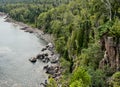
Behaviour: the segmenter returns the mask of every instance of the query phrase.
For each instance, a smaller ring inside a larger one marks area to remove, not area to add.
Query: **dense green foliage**
[[[2,1],[2,5],[0,5],[0,11],[8,13],[12,18],[18,21],[21,21],[25,23],[30,24],[34,27],[37,26],[37,18],[39,15],[40,14],[49,10],[52,8],[56,7],[62,4],[66,4],[69,3],[70,0],[57,0],[59,1],[53,0],[30,0],[32,1],[26,0],[21,1],[23,0],[18,1],[20,0],[10,0],[12,1],[8,0],[3,1],[5,2],[4,4]],[[6,2],[11,2],[11,4],[9,4]],[[15,3],[12,3],[13,2]],[[17,3],[18,2],[20,3]]]
[[[3,11],[9,14],[13,19],[27,23],[42,30],[46,33],[49,33],[54,35],[54,40],[56,51],[61,54],[61,65],[63,68],[63,78],[59,80],[63,87],[90,87],[88,86],[95,87],[106,87],[108,86],[107,79],[108,77],[105,71],[102,71],[98,69],[100,60],[103,58],[103,53],[100,48],[100,46],[98,42],[100,37],[106,32],[111,36],[118,38],[120,37],[120,1],[118,0],[73,0],[75,1],[69,0],[34,0],[34,2],[32,3],[25,3],[7,4],[0,6],[0,11]],[[57,83],[57,82],[50,78],[50,82],[49,87],[56,87]],[[114,83],[113,81],[113,85],[116,85],[116,79]],[[114,75],[112,76],[116,78]],[[85,67],[80,67],[83,66]],[[118,86],[113,86],[116,87]]]
[[[114,75],[113,73],[112,80],[111,82],[113,87],[120,87],[120,72],[116,72]]]
[[[18,3],[19,2],[24,3],[22,2],[27,3],[34,3],[47,4],[47,3],[56,4],[56,5],[61,3],[62,2],[67,3],[71,0],[0,0],[0,4],[1,4],[5,3],[3,4],[11,3]]]
[[[74,87],[78,86],[83,87],[89,87],[90,83],[91,85],[91,80],[89,75],[83,67],[80,67],[76,68],[76,69],[73,73],[70,83],[70,87]]]

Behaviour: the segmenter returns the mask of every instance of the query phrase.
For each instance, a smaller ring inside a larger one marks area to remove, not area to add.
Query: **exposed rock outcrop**
[[[36,57],[33,57],[29,59],[29,61],[34,62],[36,62],[37,59],[41,60],[42,62],[46,63],[50,62],[52,64],[58,63],[59,61],[60,54],[59,56],[59,54],[55,54],[54,51],[54,47],[52,43],[50,43],[43,48],[42,49],[41,51],[42,53],[36,55]],[[46,52],[45,53],[45,51],[46,51]]]
[[[25,27],[20,28],[20,29],[26,31],[24,32],[34,33],[35,31],[30,27],[25,26]]]
[[[57,66],[53,65],[49,66],[50,65],[47,65],[42,68],[47,71],[45,72],[50,75],[50,77],[54,78],[56,81],[62,76],[62,67],[61,69],[60,65],[55,65]]]
[[[105,66],[108,66],[111,70],[112,72],[119,71],[120,71],[120,38],[118,37],[111,37],[105,34],[105,35],[102,36],[100,40],[100,43],[102,51],[104,51],[104,58],[100,61],[99,66],[99,68],[104,69]]]

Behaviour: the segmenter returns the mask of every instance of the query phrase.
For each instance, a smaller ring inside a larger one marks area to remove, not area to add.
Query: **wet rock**
[[[43,67],[43,71],[44,70],[48,69],[49,65],[47,65]]]
[[[46,49],[47,48],[50,46],[46,45]]]
[[[20,28],[20,30],[24,30],[25,32],[34,33],[35,31],[31,28],[27,26],[26,26],[22,28]]]
[[[54,48],[52,47],[54,47],[52,43],[48,43],[48,47]]]
[[[48,58],[48,53],[41,53],[43,54],[38,54],[36,57],[36,58],[41,60],[42,62],[47,63],[51,60]]]
[[[44,53],[44,56],[48,56],[48,53]]]
[[[29,59],[29,61],[34,63],[38,60],[34,57],[33,57]]]
[[[45,65],[43,69],[46,70],[46,73],[52,75],[52,78],[56,78],[60,77],[62,73],[61,72],[61,67],[57,65],[58,66],[52,66],[46,65],[46,67]]]
[[[41,52],[42,51],[44,51],[48,49],[46,48],[42,48]]]
[[[42,60],[44,63],[47,63],[51,60],[49,58],[45,58]]]
[[[53,60],[52,58],[51,63],[58,63],[58,60],[54,59]]]
[[[48,45],[46,45],[46,49],[50,50],[48,51],[53,51],[54,45],[52,43],[48,43]]]
[[[38,54],[36,57],[36,58],[41,60],[44,59],[45,55],[44,57],[44,54]]]
[[[24,28],[20,28],[21,30],[25,30],[29,27],[22,27]]]
[[[35,32],[31,29],[26,29],[25,32],[33,33]]]
[[[44,87],[48,87],[47,86],[48,83],[46,79],[44,83],[40,83],[40,85],[43,85]]]
[[[51,59],[50,60],[51,63],[58,63],[59,59],[59,56],[57,55],[53,55]]]
[[[4,21],[7,22],[11,22],[11,19],[8,18]]]

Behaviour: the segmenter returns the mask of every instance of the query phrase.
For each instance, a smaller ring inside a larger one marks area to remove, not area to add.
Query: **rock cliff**
[[[104,67],[109,67],[110,71],[112,71],[114,73],[116,71],[120,71],[120,38],[118,37],[111,37],[106,34],[102,36],[100,40],[100,43],[102,51],[104,51],[104,58],[100,61],[99,66],[99,68],[104,69],[106,68]]]

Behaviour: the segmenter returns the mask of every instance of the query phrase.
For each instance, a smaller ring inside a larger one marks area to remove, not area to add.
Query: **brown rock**
[[[114,71],[120,70],[120,38],[114,37],[110,37],[106,35],[103,35],[100,40],[101,49],[104,51],[105,51],[104,54],[104,58],[100,61],[99,65],[100,66],[98,67],[103,69],[107,64],[113,72]]]

